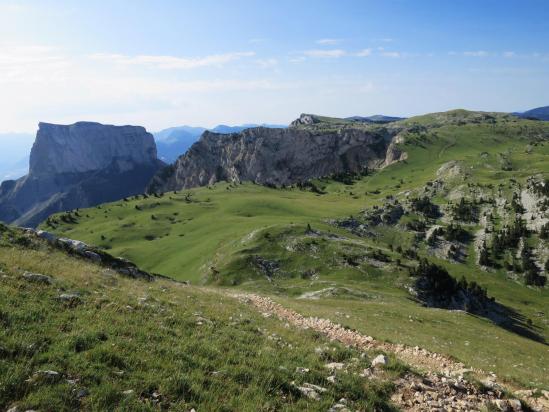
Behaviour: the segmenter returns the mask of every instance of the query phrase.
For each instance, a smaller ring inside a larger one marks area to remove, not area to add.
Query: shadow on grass
[[[500,303],[491,300],[483,303],[483,305],[468,309],[466,304],[455,300],[446,301],[427,299],[420,294],[418,297],[410,297],[409,299],[424,306],[450,310],[461,310],[475,317],[488,319],[496,325],[506,330],[545,345],[547,345],[545,338],[539,333],[540,328],[529,324],[528,319],[517,311]]]
[[[509,331],[524,337],[538,342],[547,345],[544,337],[539,332],[541,328],[529,324],[527,318],[517,311],[511,308],[497,302],[490,302],[490,307],[487,308],[484,313],[470,313],[473,315],[486,318],[490,320],[495,324]]]

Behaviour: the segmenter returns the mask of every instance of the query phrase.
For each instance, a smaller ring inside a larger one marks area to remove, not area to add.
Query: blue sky
[[[254,122],[287,123],[303,112],[337,116],[384,114],[406,116],[455,108],[504,111],[521,110],[549,104],[549,3],[543,0],[501,1],[420,1],[237,1],[58,1],[0,0],[0,132],[34,132],[39,121],[62,123],[89,120],[118,124],[140,124],[152,131],[183,124],[206,126]]]

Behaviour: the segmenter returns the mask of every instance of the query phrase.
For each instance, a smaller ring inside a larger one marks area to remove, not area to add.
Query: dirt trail
[[[409,374],[395,382],[397,389],[391,400],[405,411],[466,411],[481,410],[491,403],[499,410],[508,411],[521,411],[520,401],[516,399],[504,399],[504,391],[516,390],[498,382],[497,378],[478,369],[466,368],[463,364],[443,355],[427,351],[418,347],[413,348],[408,346],[377,341],[373,338],[345,328],[329,320],[315,317],[306,317],[275,302],[269,298],[254,294],[236,293],[230,295],[253,306],[266,316],[276,316],[281,320],[301,329],[311,329],[319,332],[331,339],[362,350],[378,350],[394,354],[400,360],[421,372],[422,376]],[[549,392],[540,397],[533,397],[531,391],[518,391],[524,401],[535,411],[549,411]],[[486,387],[482,389],[465,379],[463,375],[471,371]]]

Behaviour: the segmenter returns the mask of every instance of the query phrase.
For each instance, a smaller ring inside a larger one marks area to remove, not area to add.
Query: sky
[[[544,0],[463,0],[305,1],[229,0],[165,1],[116,0],[104,1],[0,0],[0,132],[35,132],[39,121],[66,124],[84,120],[113,124],[141,124],[151,131],[181,125],[212,127],[217,124],[266,123],[287,124],[302,113],[341,116],[381,114],[407,116],[456,108],[493,111],[519,111],[549,104],[549,2]]]

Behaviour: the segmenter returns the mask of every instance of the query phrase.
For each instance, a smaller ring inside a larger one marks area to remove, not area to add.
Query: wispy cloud
[[[49,75],[56,75],[65,70],[71,65],[71,61],[64,55],[54,48],[40,45],[0,45],[0,83],[15,82],[32,82],[37,78],[42,78],[41,73],[49,73]]]
[[[11,119],[0,126],[10,129],[32,130],[36,121],[43,119],[60,122],[71,122],[84,118],[107,122],[140,124],[151,116],[163,116],[170,112],[174,119],[184,113],[189,116],[189,107],[194,107],[193,116],[200,116],[212,105],[218,104],[217,110],[221,110],[222,104],[218,101],[223,99],[225,105],[235,96],[251,93],[267,92],[289,89],[288,84],[275,79],[271,79],[259,70],[259,65],[267,68],[276,64],[275,59],[266,58],[258,61],[249,57],[255,55],[249,52],[226,55],[226,54],[189,59],[173,58],[169,56],[132,56],[107,54],[93,55],[72,54],[64,49],[39,45],[11,45],[0,43],[0,88],[3,98],[10,103],[2,106],[3,119]],[[184,77],[175,72],[166,73],[165,69],[215,66],[243,57],[248,59],[248,67],[256,70],[250,72],[248,76],[241,76],[238,72],[222,70],[206,78],[200,71],[186,71]]]
[[[317,44],[322,45],[336,45],[340,43],[341,43],[342,40],[341,39],[331,38],[324,38],[316,41]]]
[[[448,52],[448,55],[452,56],[456,56],[477,57],[486,57],[490,55],[491,54],[486,51],[482,50],[479,50],[475,51],[466,51],[460,52],[452,51]]]
[[[371,40],[374,43],[390,43],[394,42],[394,39],[389,37],[386,37],[382,38],[375,38]]]
[[[509,59],[511,58],[524,59],[530,59],[546,61],[549,60],[549,53],[542,53],[538,52],[522,54],[514,52],[515,51],[506,51],[502,53],[502,56]]]
[[[376,48],[367,48],[356,51],[345,50],[341,49],[315,49],[304,51],[301,56],[294,57],[289,61],[295,63],[304,61],[307,58],[316,58],[335,59],[343,57],[360,57],[379,56],[388,58],[415,57],[422,56],[419,54],[407,53],[396,51],[390,51],[386,50],[382,47],[378,47]]]
[[[292,57],[287,60],[291,63],[301,63],[307,60],[305,56],[294,56],[296,57]]]
[[[153,55],[142,55],[132,56],[117,54],[105,54],[101,53],[90,55],[90,58],[97,60],[109,61],[116,64],[127,65],[142,65],[149,66],[161,69],[191,69],[210,66],[221,66],[229,62],[245,57],[251,57],[256,54],[253,52],[235,52],[231,53],[219,54],[200,57],[188,58],[175,56]]]
[[[379,54],[381,54],[381,56],[391,58],[399,58],[403,55],[399,52],[395,51],[383,51]]]
[[[355,56],[360,57],[367,57],[372,55],[372,49],[370,48],[366,48],[368,49],[363,49],[356,53],[355,52]]]
[[[483,50],[479,50],[477,51],[466,51],[462,54],[465,56],[472,57],[484,57],[488,56],[489,53]]]
[[[344,50],[340,49],[314,49],[312,50],[308,50],[303,53],[304,55],[308,57],[323,58],[339,58],[344,56],[348,53]]]
[[[265,68],[270,68],[274,67],[278,65],[278,60],[274,58],[269,58],[265,59],[261,59],[255,60],[255,64],[256,62],[260,67]]]

